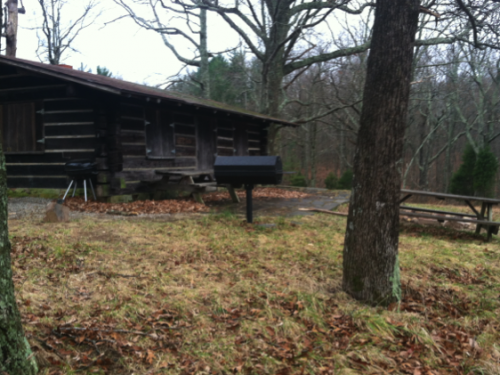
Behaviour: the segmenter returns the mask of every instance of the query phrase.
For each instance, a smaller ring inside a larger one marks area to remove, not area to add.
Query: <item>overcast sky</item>
[[[69,51],[64,56],[64,63],[71,65],[76,69],[83,63],[95,72],[97,65],[108,68],[113,74],[121,76],[124,80],[142,83],[155,84],[163,82],[170,76],[178,72],[183,67],[163,43],[160,35],[152,31],[143,30],[130,19],[122,19],[104,26],[104,23],[115,19],[124,13],[122,9],[117,6],[110,0],[101,0],[100,8],[102,12],[94,24],[80,33],[73,46],[78,52]],[[23,0],[26,11],[25,15],[19,14],[18,46],[17,57],[36,61],[40,61],[36,53],[38,44],[37,31],[30,29],[41,25],[41,11],[37,0]],[[209,41],[213,50],[222,49],[226,46],[238,44],[238,40],[234,33],[230,33],[224,23],[216,20],[214,15],[210,15],[209,32]],[[63,16],[66,20],[74,19],[81,13],[85,2],[81,0],[74,0],[64,9]]]

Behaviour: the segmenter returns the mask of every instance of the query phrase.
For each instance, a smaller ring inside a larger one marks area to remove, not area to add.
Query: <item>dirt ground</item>
[[[189,213],[228,212],[239,215],[246,215],[246,191],[237,191],[241,203],[233,203],[227,191],[221,191],[202,195],[205,204],[196,203],[192,198],[156,201],[150,200],[114,204],[90,201],[86,202],[81,198],[68,198],[65,203],[72,211],[79,212],[128,216],[136,216]],[[308,215],[312,213],[301,211],[298,208],[317,208],[329,210],[334,210],[340,205],[348,201],[349,193],[342,191],[332,191],[324,189],[293,189],[271,188],[258,188],[253,191],[253,209],[254,217],[263,216],[282,216],[287,217],[299,215]]]

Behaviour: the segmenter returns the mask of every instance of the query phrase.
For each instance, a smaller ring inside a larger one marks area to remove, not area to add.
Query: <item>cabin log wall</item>
[[[42,124],[37,128],[36,141],[36,150],[29,152],[11,152],[5,151],[7,174],[7,184],[9,188],[67,188],[67,177],[64,171],[64,164],[71,160],[85,158],[93,159],[95,155],[96,136],[93,104],[83,98],[73,97],[67,97],[72,90],[71,85],[52,78],[33,76],[14,68],[0,66],[0,106],[5,106],[16,103],[35,103],[35,121]]]
[[[155,170],[203,170],[212,169],[216,156],[249,155],[266,155],[267,135],[264,122],[252,121],[237,115],[228,115],[220,111],[205,109],[158,100],[150,101],[143,97],[135,98],[126,98],[76,84],[0,64],[0,119],[2,105],[9,103],[36,103],[36,118],[41,124],[41,133],[36,135],[37,140],[42,139],[44,144],[37,144],[36,153],[6,153],[8,188],[66,188],[69,182],[63,168],[66,162],[78,159],[89,159],[97,163],[96,192],[102,197],[114,195],[150,192],[147,184],[161,179]]]

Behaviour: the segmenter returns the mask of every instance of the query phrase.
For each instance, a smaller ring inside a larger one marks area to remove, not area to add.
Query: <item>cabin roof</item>
[[[255,112],[211,100],[196,97],[181,93],[168,91],[104,76],[72,69],[67,67],[47,64],[0,55],[0,63],[19,68],[32,72],[46,75],[66,81],[80,84],[95,89],[126,97],[130,96],[137,97],[150,98],[150,100],[162,100],[215,110],[233,114],[246,116],[269,123],[275,123],[287,126],[298,126],[295,124],[285,120],[271,117]]]

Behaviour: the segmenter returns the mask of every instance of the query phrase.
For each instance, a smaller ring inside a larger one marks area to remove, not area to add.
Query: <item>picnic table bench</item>
[[[212,169],[208,170],[197,170],[193,169],[183,170],[171,170],[157,169],[154,173],[163,177],[160,181],[155,182],[155,187],[162,190],[179,190],[191,193],[194,199],[198,202],[204,204],[201,193],[215,191],[217,186],[223,186],[227,188],[233,201],[239,202],[239,199],[232,186],[218,185],[213,176],[214,172]]]
[[[491,240],[492,234],[498,234],[500,223],[493,221],[492,212],[493,206],[500,204],[500,199],[478,197],[457,195],[435,192],[401,189],[401,193],[405,196],[400,201],[400,214],[404,216],[432,219],[442,222],[446,220],[451,221],[463,222],[476,224],[476,234],[479,234],[482,227],[486,228],[487,232],[487,241]],[[452,199],[460,201],[464,201],[474,214],[470,214],[447,211],[429,209],[417,207],[402,205],[401,204],[414,195],[437,198],[438,200]],[[479,212],[472,203],[473,201],[481,203],[481,208]]]

